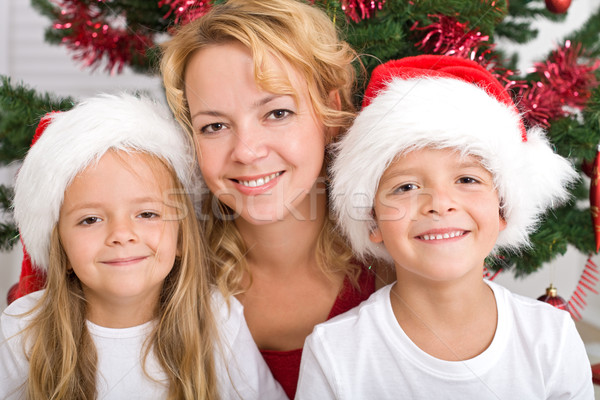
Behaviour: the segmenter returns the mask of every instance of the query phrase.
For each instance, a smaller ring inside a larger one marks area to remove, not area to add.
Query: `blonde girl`
[[[356,54],[338,35],[334,25],[325,13],[316,7],[294,0],[232,0],[213,8],[208,14],[182,27],[164,47],[161,68],[168,102],[176,117],[194,140],[203,179],[210,192],[204,197],[202,218],[209,245],[212,277],[227,298],[236,297],[244,307],[244,314],[253,336],[275,377],[284,387],[289,397],[294,397],[303,342],[315,325],[357,305],[374,291],[374,277],[364,266],[353,261],[350,251],[328,215],[326,147],[344,132],[354,117],[352,99]]]
[[[123,94],[118,96],[105,95],[92,98],[63,113],[53,113],[41,122],[48,127],[30,149],[18,174],[15,187],[14,212],[23,242],[34,265],[48,274],[45,289],[18,299],[5,310],[0,321],[0,397],[37,399],[152,398],[180,399],[261,398],[262,394],[276,398],[281,390],[271,378],[257,351],[247,344],[251,337],[242,319],[228,311],[222,298],[210,290],[205,265],[205,249],[199,233],[193,205],[189,195],[194,187],[194,159],[189,140],[170,118],[164,109],[148,99]]]

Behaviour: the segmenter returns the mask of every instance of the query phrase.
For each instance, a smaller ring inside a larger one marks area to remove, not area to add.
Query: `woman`
[[[357,54],[344,42],[339,40],[334,26],[325,13],[315,7],[292,0],[231,0],[215,7],[206,15],[181,28],[165,46],[161,66],[168,102],[177,118],[193,137],[203,178],[209,190],[203,202],[204,216],[203,226],[212,251],[212,270],[215,281],[226,296],[235,296],[244,307],[244,314],[253,337],[275,377],[282,385],[290,399],[294,397],[303,344],[315,325],[357,305],[375,290],[375,277],[367,268],[353,261],[351,253],[328,214],[326,167],[327,161],[326,147],[347,129],[355,114],[351,96],[355,75],[353,63]]]

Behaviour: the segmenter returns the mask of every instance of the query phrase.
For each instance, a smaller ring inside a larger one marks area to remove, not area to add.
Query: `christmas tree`
[[[366,78],[375,66],[388,60],[426,53],[468,58],[478,62],[493,72],[513,95],[528,125],[543,125],[557,152],[573,161],[584,178],[572,189],[573,201],[548,214],[532,238],[533,247],[519,254],[502,253],[488,260],[489,271],[512,270],[517,277],[530,274],[566,251],[569,244],[584,254],[598,253],[600,221],[597,155],[600,138],[600,9],[592,13],[586,23],[570,35],[528,74],[516,70],[517,55],[503,53],[496,44],[499,39],[520,43],[530,42],[538,34],[531,24],[538,17],[560,22],[568,11],[570,0],[485,0],[477,1],[455,0],[308,0],[316,7],[323,7],[339,27],[344,37],[360,54]],[[92,69],[103,68],[107,73],[118,74],[126,65],[143,74],[157,74],[158,44],[170,35],[176,26],[201,17],[214,5],[224,0],[58,0],[32,0],[33,5],[50,20],[45,41],[69,48],[75,60]],[[3,76],[0,89],[0,164],[5,165],[22,158],[29,147],[38,120],[48,110],[66,110],[73,106],[73,101],[38,93]],[[578,300],[588,292],[595,292],[598,270],[590,259],[570,303],[573,308],[582,307]],[[18,233],[13,223],[0,224],[0,247],[6,251],[15,244]],[[0,207],[9,211],[11,187],[0,187]],[[358,103],[363,82],[359,82],[356,98]]]

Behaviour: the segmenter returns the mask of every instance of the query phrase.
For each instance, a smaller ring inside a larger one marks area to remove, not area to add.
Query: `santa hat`
[[[32,262],[36,268],[46,271],[48,266],[51,233],[57,223],[65,191],[74,177],[92,163],[96,162],[109,150],[146,153],[159,157],[172,167],[184,187],[191,193],[194,189],[194,177],[196,165],[191,140],[173,119],[167,108],[147,98],[136,97],[129,94],[113,95],[103,94],[82,102],[69,111],[49,114],[41,120],[40,126],[47,126],[29,150],[17,175],[13,204],[15,220],[19,229],[22,241]]]
[[[542,214],[550,207],[556,206],[570,198],[566,187],[579,177],[568,160],[554,153],[541,128],[535,127],[526,132],[520,116],[509,95],[495,78],[484,68],[472,61],[448,56],[423,55],[388,62],[375,68],[365,94],[362,110],[347,133],[334,148],[336,156],[331,168],[332,185],[331,192],[333,210],[343,231],[358,256],[364,259],[372,256],[393,262],[387,250],[369,241],[369,233],[377,226],[372,213],[373,202],[380,178],[389,165],[398,155],[420,148],[455,148],[465,155],[474,155],[481,158],[483,166],[492,173],[507,227],[499,234],[495,249],[517,250],[529,244],[528,236],[536,227]]]

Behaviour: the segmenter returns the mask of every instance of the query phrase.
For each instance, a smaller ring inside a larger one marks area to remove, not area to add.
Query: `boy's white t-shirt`
[[[512,400],[529,399],[579,399],[592,400],[594,397],[590,363],[582,341],[568,312],[559,310],[545,303],[517,295],[492,282],[487,282],[494,292],[498,313],[497,328],[492,343],[483,353],[467,361],[453,362],[436,359],[418,348],[403,331],[393,313],[390,300],[391,285],[382,288],[359,306],[333,319],[317,326],[305,342],[296,397],[301,400],[316,399],[495,399]]]
[[[231,298],[229,309],[221,293],[215,290],[212,297],[213,306],[218,331],[220,335],[220,346],[215,352],[215,363],[219,394],[222,399],[287,399],[280,385],[276,382],[258,350],[247,327],[243,314],[243,307],[235,298]],[[104,328],[88,321],[87,326],[97,349],[98,359],[98,370],[97,385],[98,399],[163,399],[167,397],[166,376],[155,357],[151,353],[146,362],[146,370],[155,380],[149,379],[143,371],[141,361],[143,345],[155,322],[149,322],[139,326],[122,329]],[[17,316],[30,310],[40,297],[43,291],[39,291],[20,298],[11,304],[0,317],[0,399],[24,399],[23,384],[27,380],[29,365],[24,352],[21,331],[32,317]]]

